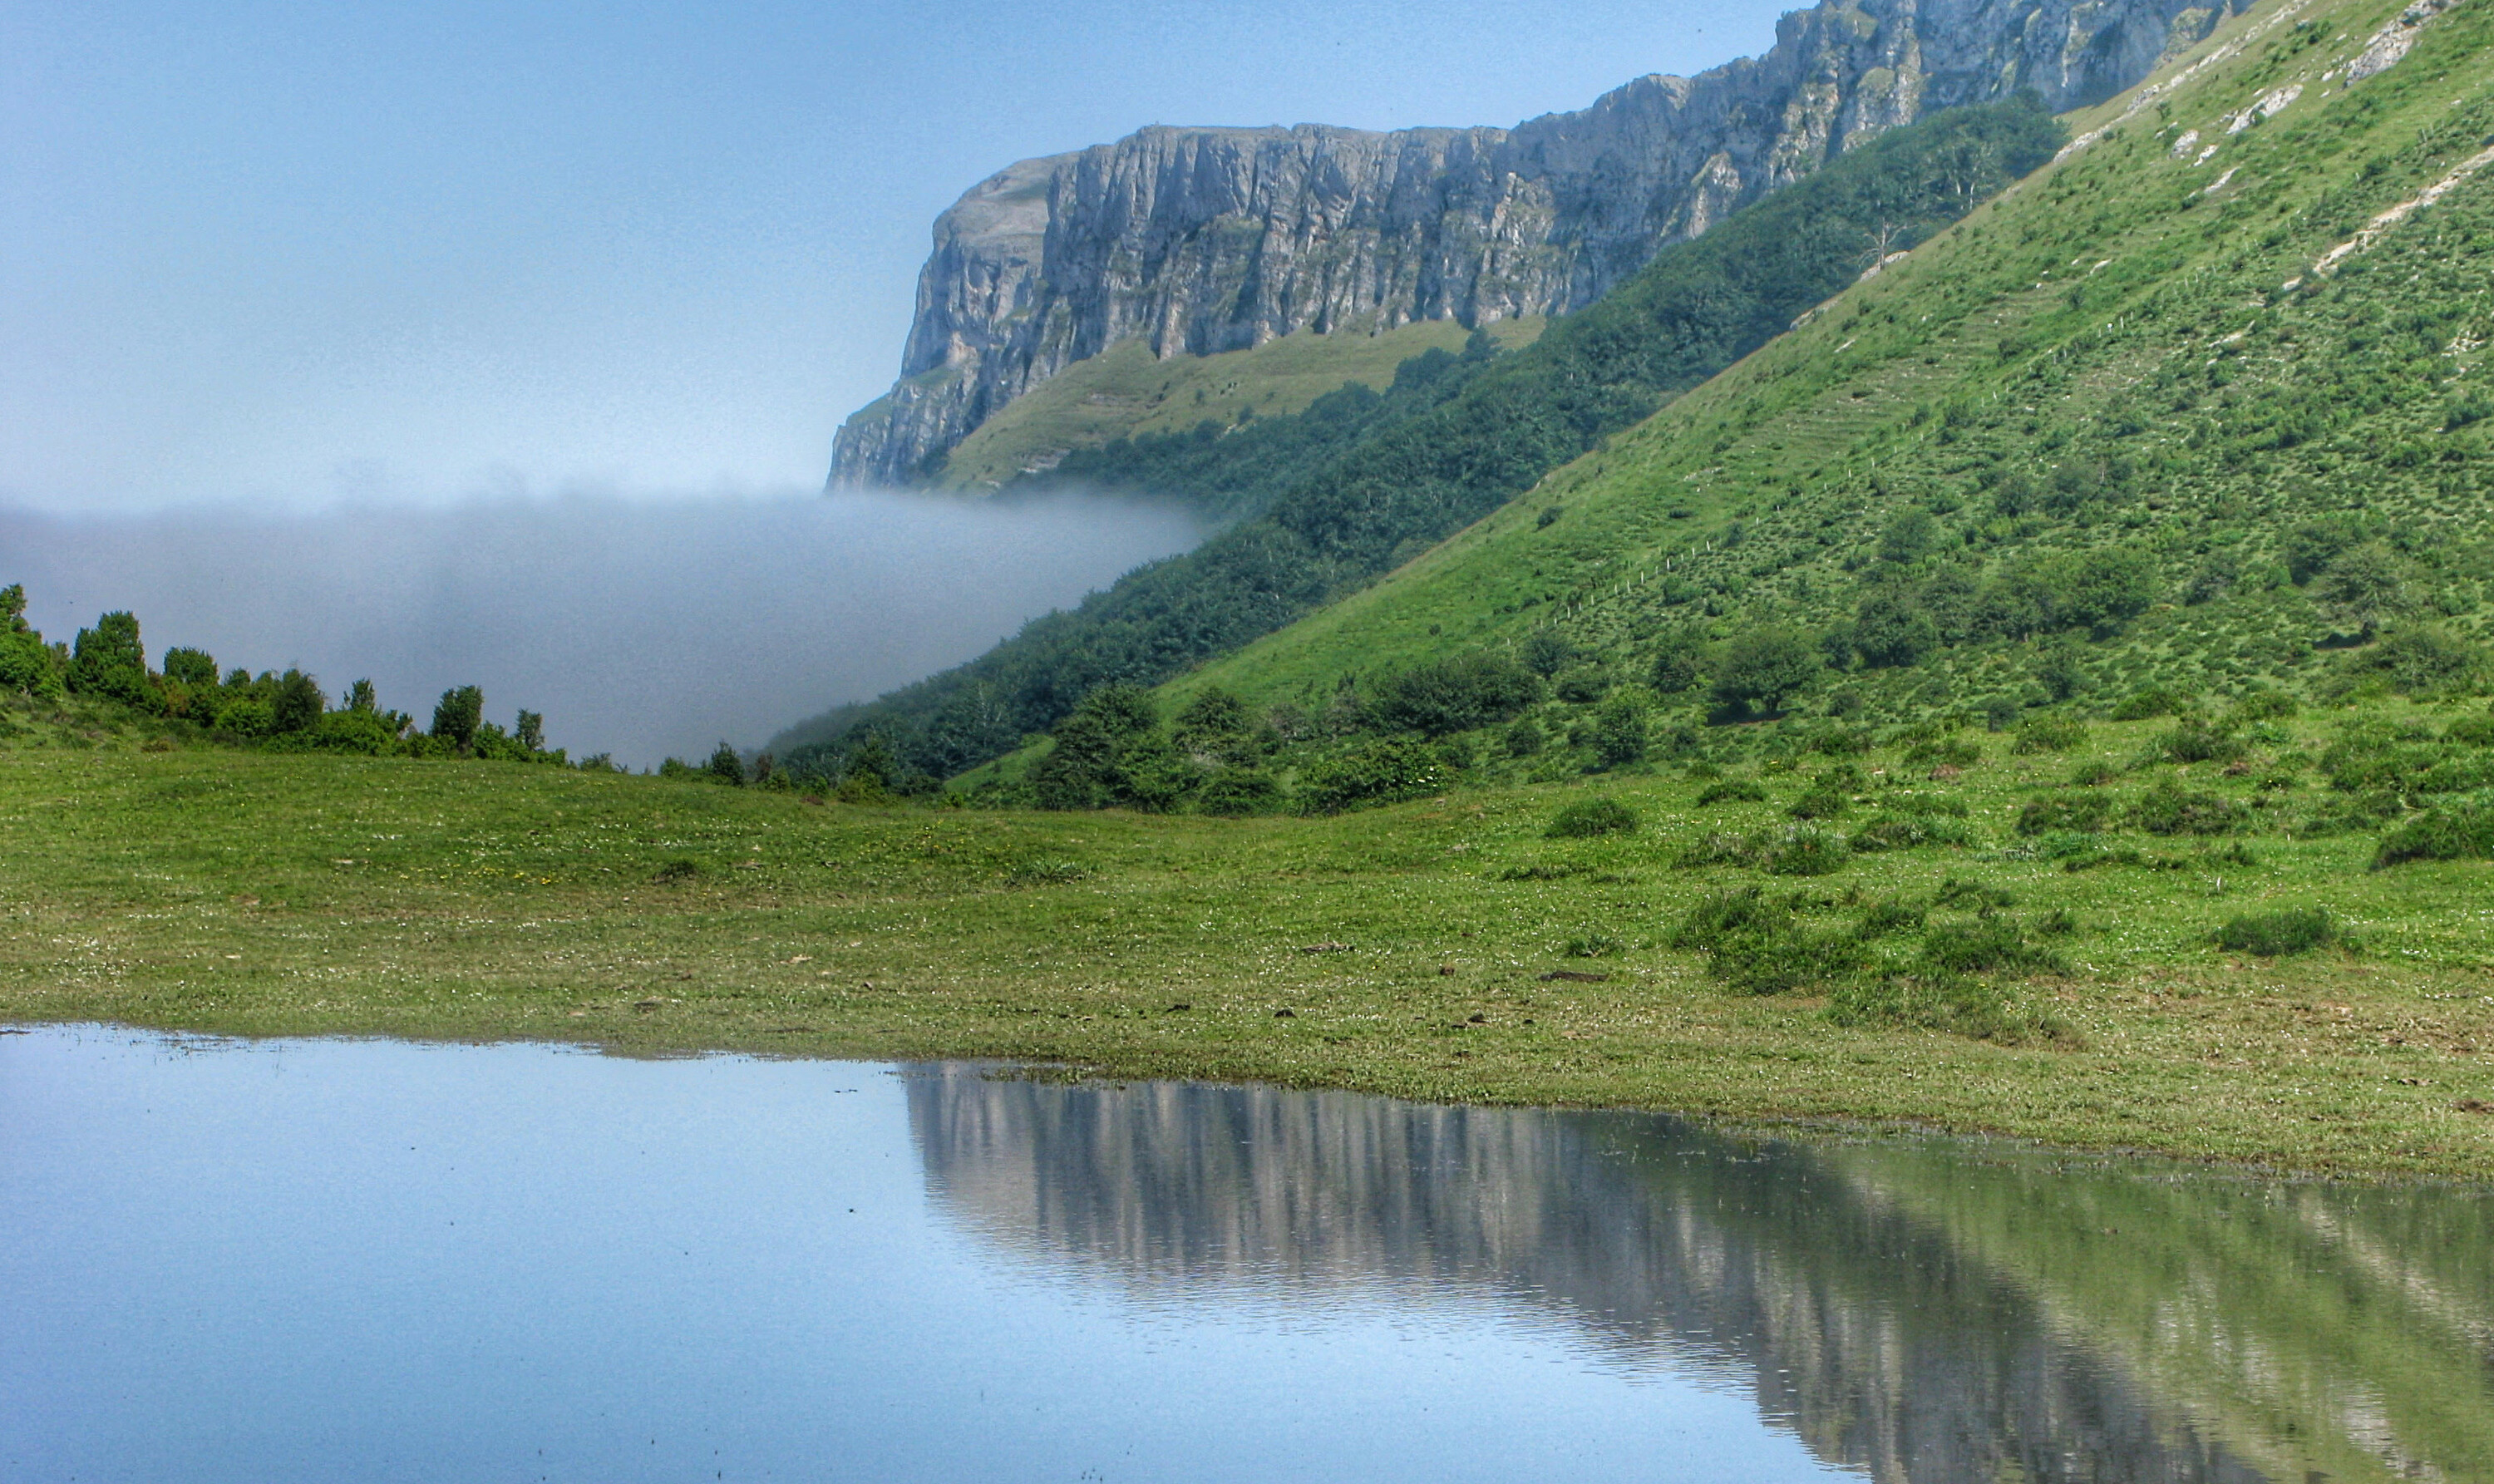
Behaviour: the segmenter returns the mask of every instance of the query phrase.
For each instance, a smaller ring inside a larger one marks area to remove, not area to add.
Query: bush
[[[433,715],[431,735],[461,748],[472,745],[483,716],[483,705],[480,687],[471,685],[444,691]]]
[[[722,739],[706,764],[706,772],[713,780],[728,785],[742,787],[747,782],[746,769],[737,751],[731,743]]]
[[[1614,800],[1603,798],[1579,801],[1561,809],[1545,833],[1552,838],[1583,838],[1614,833],[1633,833],[1639,826],[1638,817],[1625,805]]]
[[[1206,815],[1240,817],[1271,812],[1283,803],[1283,791],[1277,779],[1260,768],[1228,768],[1213,774],[1198,796],[1197,808]]]
[[[1700,793],[1695,802],[1698,806],[1709,806],[1727,802],[1764,802],[1768,797],[1766,791],[1754,781],[1739,778],[1729,778],[1714,783]]]
[[[1848,843],[1842,835],[1805,825],[1768,833],[1755,852],[1758,865],[1771,874],[1811,876],[1831,873],[1840,868],[1850,854]]]
[[[1301,804],[1309,813],[1331,814],[1348,809],[1428,796],[1442,791],[1449,780],[1448,771],[1437,749],[1421,742],[1408,739],[1374,739],[1312,765],[1303,776],[1300,792]]]
[[[1805,637],[1790,628],[1778,626],[1753,630],[1729,642],[1722,654],[1712,688],[1716,701],[1742,713],[1779,712],[1784,703],[1815,683],[1823,668],[1817,651]]]
[[[1612,689],[1613,680],[1607,668],[1597,664],[1576,665],[1561,674],[1553,681],[1552,692],[1561,700],[1573,704],[1592,704],[1601,701]]]
[[[1508,655],[1476,651],[1391,676],[1378,683],[1371,710],[1376,724],[1386,729],[1414,731],[1435,738],[1508,719],[1542,697],[1541,678]]]
[[[2211,835],[2233,833],[2246,823],[2246,812],[2240,805],[2216,795],[2185,790],[2169,778],[2148,790],[2133,803],[2130,812],[2132,822],[2148,833],[2161,835],[2189,834]]]
[[[2305,953],[2334,942],[2339,934],[2327,910],[2309,906],[2260,914],[2238,915],[2227,921],[2216,936],[2220,949],[2269,957]]]
[[[1546,736],[1539,725],[1529,717],[1520,717],[1508,727],[1504,736],[1505,748],[1510,757],[1521,758],[1536,755],[1546,746]]]
[[[1822,779],[1799,797],[1786,810],[1792,818],[1807,820],[1839,818],[1851,808],[1851,799],[1846,789]]]
[[[2482,683],[2488,668],[2484,650],[2479,645],[2429,625],[2405,626],[2346,657],[2338,680],[2341,687],[2350,691],[2369,680],[2378,680],[2397,693],[2419,696],[2466,692]]]
[[[1970,846],[1977,842],[1972,828],[1962,820],[1948,817],[1901,813],[1886,813],[1854,833],[1848,843],[1856,853],[1875,853],[1931,846]]]
[[[2115,721],[2139,720],[2173,714],[2190,703],[2190,698],[2187,694],[2164,687],[2147,687],[2137,691],[2114,707],[2109,718]]]
[[[66,676],[67,688],[71,693],[97,696],[152,712],[160,710],[160,700],[146,668],[137,619],[127,611],[103,614],[94,629],[81,629],[76,636]]]
[[[2228,762],[2242,757],[2249,749],[2245,741],[2225,728],[2201,718],[2186,718],[2150,743],[2151,754],[2173,762],[2184,764],[2212,761]]]
[[[1980,744],[1968,740],[1952,737],[1942,737],[1918,742],[1907,749],[1901,760],[1906,767],[1946,767],[1962,769],[1979,764],[1984,754]]]
[[[2456,802],[2429,811],[2388,834],[2381,842],[2371,864],[2375,870],[2414,861],[2439,861],[2494,859],[2494,802],[2481,799]]]
[[[1589,730],[1597,761],[1603,767],[1616,768],[1642,761],[1648,748],[1647,712],[1636,695],[1625,692],[1612,695],[1597,708]]]
[[[2026,941],[2022,928],[2004,917],[1987,917],[1972,923],[1935,925],[1926,936],[1921,960],[1930,969],[1952,975],[1986,973],[2067,973],[2067,964],[2053,952]]]
[[[2075,718],[2039,716],[2026,718],[2018,726],[2012,745],[2013,753],[2023,755],[2051,752],[2064,752],[2084,743],[2089,733],[2085,723]]]
[[[2089,793],[2071,796],[2053,796],[2030,800],[2022,806],[2015,826],[2021,835],[2034,836],[2053,832],[2094,833],[2105,829],[2113,810],[2113,801],[2100,794]]]

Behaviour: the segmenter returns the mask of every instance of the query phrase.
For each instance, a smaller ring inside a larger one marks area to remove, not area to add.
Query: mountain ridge
[[[1354,333],[1436,318],[1475,324],[1524,315],[1562,314],[1593,302],[1669,243],[1698,236],[1724,216],[1872,136],[1931,111],[2032,90],[2055,112],[2103,100],[2137,82],[2176,45],[2198,40],[2231,10],[2162,0],[1831,0],[1779,19],[1776,46],[1687,78],[1649,74],[1578,109],[1513,126],[1368,132],[1317,125],[1203,129],[1151,126],[1113,143],[1018,163],[975,186],[938,219],[897,384],[844,424],[836,439],[830,484],[917,481],[987,417],[1068,365],[1138,337],[1163,357],[1242,348],[1303,330]]]

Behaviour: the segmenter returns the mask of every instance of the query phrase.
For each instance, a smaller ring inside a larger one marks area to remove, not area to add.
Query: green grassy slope
[[[1383,389],[1402,361],[1434,348],[1458,352],[1470,332],[1454,321],[1423,321],[1374,334],[1352,331],[1293,334],[1253,348],[1207,356],[1155,357],[1141,339],[1128,340],[1063,371],[997,412],[950,451],[933,482],[939,489],[990,490],[1027,471],[1050,468],[1068,452],[1123,438],[1188,432],[1206,420],[1227,428],[1248,417],[1288,416],[1349,381]],[[1500,322],[1487,328],[1506,346],[1529,345],[1545,322],[1537,318]]]
[[[1545,833],[1580,784],[1493,789],[1311,821],[810,805],[788,794],[508,764],[53,745],[0,748],[0,1018],[94,1018],[235,1032],[574,1038],[640,1048],[716,1046],[897,1057],[988,1055],[1066,1060],[1120,1074],[1262,1078],[1445,1099],[1659,1106],[1746,1117],[1878,1119],[2325,1168],[2493,1175],[2494,1096],[2494,998],[2481,994],[2494,921],[2452,905],[2482,898],[2483,862],[2362,871],[2370,841],[2346,836],[2261,841],[2253,866],[2209,844],[2159,840],[2140,863],[2071,871],[2013,833],[2018,803],[2081,761],[2130,758],[2164,722],[2107,725],[2072,755],[1990,752],[1949,788],[1968,808],[1975,845],[1860,858],[1833,876],[1779,881],[1835,920],[1880,896],[1950,899],[1933,923],[2072,921],[2054,942],[2073,975],[2008,986],[2015,1015],[2059,1021],[2053,1035],[1985,1039],[1831,1018],[1821,995],[1740,993],[1666,940],[1688,907],[1749,874],[1738,866],[1678,864],[1711,831],[1772,827],[1809,778],[1768,773],[1762,802],[1699,805],[1700,779],[1624,777],[1605,790],[1647,821],[1637,833],[1568,841]],[[2213,927],[2247,907],[2320,901],[2368,945],[2274,961],[2216,950]]]
[[[2175,81],[2075,120],[2104,133],[1699,390],[1381,583],[1172,685],[1175,700],[1214,682],[1260,701],[1295,699],[1458,646],[1510,646],[1546,625],[1633,675],[1688,624],[1715,638],[1776,621],[1824,634],[1875,593],[1895,593],[1936,618],[1943,641],[1925,662],[1840,675],[1827,688],[1869,718],[1907,718],[2002,694],[2023,705],[2047,698],[2036,677],[2055,632],[2083,643],[2078,658],[2097,698],[2153,683],[2226,688],[2260,678],[2306,689],[2330,668],[2321,644],[2349,622],[2289,581],[2298,526],[2336,522],[2339,545],[2384,543],[2401,585],[2387,622],[2476,633],[2488,574],[2482,348],[2493,323],[2494,179],[2464,174],[2494,127],[2494,18],[2466,5],[2431,20],[2405,60],[2350,87],[2343,66],[2400,7],[2369,1],[2259,9],[2223,26]],[[2113,634],[2047,621],[2021,633],[1946,611],[1980,585],[2103,550],[2137,554],[2150,565],[2156,607]],[[2457,170],[2463,178],[2323,275],[2314,264]],[[1931,515],[1927,550],[1883,560],[1881,535],[1913,508]],[[2262,100],[2300,89],[2274,116],[2230,129]]]

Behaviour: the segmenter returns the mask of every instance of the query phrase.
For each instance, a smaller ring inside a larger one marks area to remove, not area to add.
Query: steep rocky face
[[[1771,50],[1690,77],[1642,76],[1577,112],[1546,115],[1512,128],[1420,129],[1377,133],[1310,125],[1258,129],[1148,128],[1114,143],[1018,164],[973,188],[938,220],[897,385],[839,430],[831,472],[834,484],[908,481],[1004,405],[1066,366],[1138,335],[1163,356],[1241,348],[1303,329],[1363,331],[1432,318],[1477,323],[1516,315],[1565,313],[1592,301],[1668,243],[1687,238],[1855,143],[1931,110],[2035,89],[2055,111],[2095,103],[2139,81],[2169,49],[2205,35],[2220,12],[2173,0],[1827,0],[1782,18]]]

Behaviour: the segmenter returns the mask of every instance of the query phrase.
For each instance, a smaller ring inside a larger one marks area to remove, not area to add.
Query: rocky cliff
[[[1004,405],[1061,369],[1133,336],[1163,356],[1241,348],[1303,329],[1360,332],[1430,318],[1475,322],[1581,308],[1654,255],[1858,141],[1931,110],[2034,89],[2056,110],[2093,104],[2139,81],[2168,50],[2205,36],[2220,14],[2180,0],[1827,0],[1782,18],[1771,50],[1696,76],[1639,77],[1578,112],[1547,115],[1510,129],[1148,128],[1115,143],[1019,164],[977,185],[938,219],[897,385],[839,430],[830,477],[835,484],[909,481]]]

